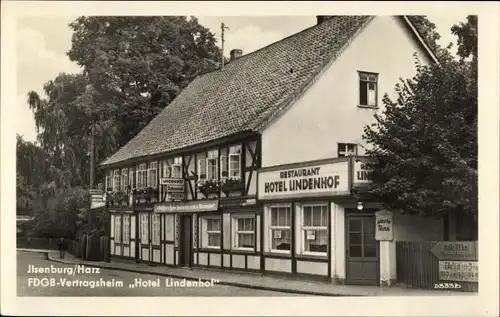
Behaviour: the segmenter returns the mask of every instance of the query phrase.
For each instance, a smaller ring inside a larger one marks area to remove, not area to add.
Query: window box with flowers
[[[149,203],[156,202],[158,198],[158,190],[157,188],[149,187],[145,187],[147,188],[133,190],[133,196],[136,203]]]
[[[127,206],[129,205],[129,201],[128,194],[124,191],[119,191],[115,192],[107,192],[106,195],[106,202],[108,206]]]
[[[201,193],[206,197],[211,194],[218,194],[220,190],[220,184],[218,181],[214,180],[199,180],[197,184],[198,191]]]
[[[245,186],[244,185],[243,181],[239,178],[226,178],[228,179],[223,179],[221,182],[221,191],[225,193],[227,196],[230,192],[235,191],[239,191],[243,190]]]

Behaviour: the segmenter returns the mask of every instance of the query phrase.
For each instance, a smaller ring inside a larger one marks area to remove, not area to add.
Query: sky
[[[52,17],[28,17],[18,18],[16,26],[16,39],[17,59],[16,63],[17,79],[16,104],[17,118],[16,132],[24,137],[28,141],[36,141],[36,130],[33,115],[27,103],[27,95],[29,91],[35,91],[43,96],[43,86],[47,81],[52,80],[60,73],[76,73],[80,71],[79,66],[69,60],[66,53],[71,47],[71,39],[72,33],[68,25],[77,16],[54,16]],[[229,28],[225,33],[225,55],[228,56],[231,49],[236,48],[242,49],[244,54],[249,53],[316,24],[316,16],[281,16],[277,17],[261,16],[242,16],[234,17],[198,16],[199,22],[215,34],[220,45],[220,26],[223,21]],[[450,31],[451,26],[459,22],[465,21],[465,15],[428,15],[429,20],[436,24],[437,31],[441,35],[440,44],[445,46],[450,42],[456,43],[456,38]]]

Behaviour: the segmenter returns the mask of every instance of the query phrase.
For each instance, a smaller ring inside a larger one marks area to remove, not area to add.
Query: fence
[[[66,240],[67,252],[78,258],[91,261],[109,261],[108,246],[108,237],[101,237],[93,235],[89,236],[81,235],[78,241],[74,240]],[[17,237],[17,248],[48,250],[58,250],[60,239],[44,238],[22,237]]]
[[[414,242],[412,241],[396,241],[396,264],[397,282],[402,283],[408,286],[429,289],[435,289],[436,284],[445,283],[457,283],[461,285],[461,288],[455,290],[474,292],[478,292],[478,283],[466,282],[457,282],[440,280],[439,273],[439,261],[430,251],[437,241]]]

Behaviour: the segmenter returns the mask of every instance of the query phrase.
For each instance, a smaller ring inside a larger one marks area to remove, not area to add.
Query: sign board
[[[366,161],[360,160],[361,159],[356,159],[354,160],[353,177],[353,183],[358,184],[369,184],[372,182],[371,179],[372,170],[367,166]]]
[[[169,192],[168,195],[168,200],[184,200],[185,196],[184,192]]]
[[[439,261],[439,279],[442,280],[454,281],[463,282],[478,282],[478,261]]]
[[[159,203],[154,205],[154,211],[157,212],[171,213],[194,212],[213,211],[217,211],[219,207],[219,200],[209,200],[203,201],[199,201],[181,202],[169,202]]]
[[[285,199],[295,197],[304,197],[311,196],[313,197],[339,195],[349,195],[349,183],[348,179],[349,161],[340,161],[292,168],[283,168],[278,170],[260,171],[258,177],[258,199],[272,199],[281,198]]]
[[[386,210],[382,210],[375,213],[375,239],[378,241],[393,241],[393,216],[392,212]]]
[[[477,241],[450,242],[444,242],[440,241],[435,244],[429,251],[440,260],[460,261],[478,261],[477,245]]]
[[[315,240],[315,231],[313,230],[307,230],[307,235],[306,239],[309,240]]]
[[[184,187],[185,183],[185,180],[181,178],[161,178],[160,180],[160,184],[163,185],[170,185],[175,186]]]
[[[184,186],[168,185],[166,186],[166,191],[170,193],[184,193],[185,189]]]
[[[274,230],[274,238],[277,239],[281,239],[281,230]]]

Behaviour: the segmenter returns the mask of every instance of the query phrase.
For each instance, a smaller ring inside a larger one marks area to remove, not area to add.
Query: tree
[[[215,69],[222,56],[214,36],[193,17],[189,19],[183,16],[155,17],[81,17],[69,25],[73,29],[72,46],[68,53],[69,58],[80,65],[91,86],[79,99],[79,104],[85,104],[94,122],[105,122],[104,126],[97,129],[102,135],[96,139],[99,158],[104,159],[135,136],[142,128],[166,106],[198,75]]]
[[[373,170],[373,186],[371,193],[380,199],[388,208],[405,212],[427,215],[444,216],[451,212],[477,214],[477,76],[471,64],[463,59],[457,60],[448,55],[444,55],[440,65],[423,66],[417,60],[416,67],[416,74],[412,79],[403,80],[396,86],[397,100],[391,100],[386,94],[383,99],[386,109],[382,115],[375,115],[375,124],[365,127],[364,138],[371,147],[367,153],[373,159],[368,164]],[[475,29],[467,27],[467,32]]]
[[[453,44],[450,43],[444,48],[438,44],[438,40],[440,40],[441,36],[436,29],[436,25],[427,18],[427,16],[407,16],[429,47],[434,53],[438,60],[449,57],[450,53],[449,50]]]

